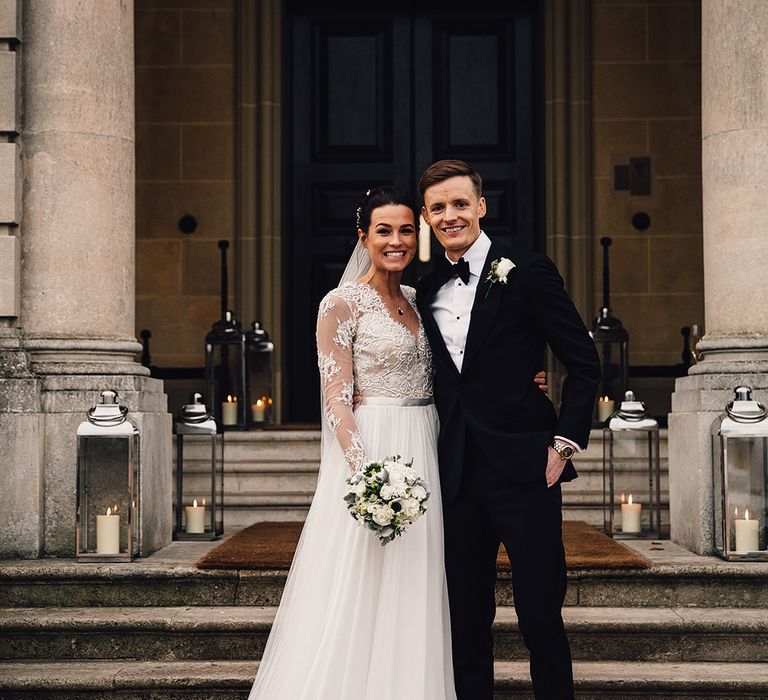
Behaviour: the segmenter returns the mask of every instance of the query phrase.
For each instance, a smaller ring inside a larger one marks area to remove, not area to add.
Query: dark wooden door
[[[482,2],[456,10],[405,7],[386,14],[362,7],[296,3],[289,8],[288,79],[290,97],[286,162],[286,373],[289,422],[318,421],[319,389],[314,333],[317,305],[324,294],[336,285],[356,240],[355,209],[367,187],[391,183],[416,194],[419,176],[430,163],[441,158],[460,158],[471,162],[483,176],[489,212],[482,226],[493,237],[530,248],[538,248],[534,160],[537,137],[534,117],[537,113],[534,85],[535,15],[528,2],[511,3],[507,9],[482,11]],[[407,274],[411,284],[426,267],[413,264]]]

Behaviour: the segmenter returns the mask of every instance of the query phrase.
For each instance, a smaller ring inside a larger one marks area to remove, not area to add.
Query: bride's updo
[[[369,190],[362,199],[356,211],[356,224],[358,229],[366,233],[370,225],[371,215],[374,210],[380,207],[390,205],[404,205],[411,209],[414,214],[414,222],[418,221],[418,213],[414,203],[410,196],[400,189],[393,186],[386,185],[375,187]]]

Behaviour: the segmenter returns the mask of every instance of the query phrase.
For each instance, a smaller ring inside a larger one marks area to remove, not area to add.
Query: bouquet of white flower
[[[346,481],[348,488],[344,500],[351,515],[362,526],[366,527],[377,535],[383,546],[405,532],[427,509],[427,501],[430,495],[427,483],[421,479],[412,467],[412,460],[407,463],[401,462],[399,454],[377,462],[371,462],[357,471]]]

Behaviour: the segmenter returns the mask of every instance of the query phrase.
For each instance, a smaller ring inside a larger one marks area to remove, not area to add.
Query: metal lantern
[[[246,358],[247,400],[247,424],[253,427],[264,426],[275,422],[274,388],[274,345],[269,339],[267,332],[261,327],[259,323],[254,321],[251,328],[245,335]]]
[[[87,420],[80,424],[77,431],[76,554],[77,561],[104,562],[130,561],[137,555],[139,548],[138,538],[140,439],[138,430],[127,419],[127,407],[119,405],[115,391],[102,391],[99,404],[88,411]]]
[[[245,336],[241,330],[240,324],[235,320],[231,311],[225,311],[223,319],[216,321],[206,337],[205,346],[205,376],[207,397],[211,405],[214,417],[224,430],[233,429],[246,429],[246,405]]]
[[[661,537],[661,499],[659,429],[658,422],[648,414],[644,404],[636,399],[632,391],[627,391],[618,411],[609,418],[603,432],[603,508],[605,533],[615,537]]]
[[[218,434],[216,422],[208,411],[199,393],[194,393],[189,404],[180,407],[173,426],[176,436],[176,483],[174,531],[173,536],[175,540],[211,540],[219,538],[223,533],[224,434]]]
[[[602,374],[598,398],[593,415],[593,426],[604,425],[606,420],[613,414],[615,406],[628,389],[628,351],[629,335],[619,319],[614,316],[610,307],[609,250],[613,240],[609,237],[603,237],[599,240],[603,248],[603,298],[602,305],[593,323],[590,332],[600,359]]]
[[[742,386],[735,389],[735,399],[727,405],[725,414],[717,419],[713,427],[712,437],[714,500],[715,548],[723,558],[731,560],[768,560],[768,410],[761,404],[751,399],[751,388]]]

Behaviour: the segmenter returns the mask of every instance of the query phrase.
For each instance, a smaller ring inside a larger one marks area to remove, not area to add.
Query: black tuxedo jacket
[[[432,349],[436,371],[434,392],[441,425],[438,450],[443,499],[450,504],[459,489],[463,469],[465,436],[468,429],[492,464],[512,481],[524,483],[543,478],[546,470],[547,448],[555,434],[566,437],[583,447],[587,445],[594,403],[601,375],[599,360],[592,340],[564,287],[563,281],[554,265],[546,256],[526,251],[511,250],[493,241],[477,288],[469,326],[461,373],[455,367],[429,307],[443,280],[433,272],[418,283],[417,302]],[[550,400],[534,385],[533,376],[544,367],[545,348],[547,343],[567,370],[559,416]],[[516,266],[509,272],[507,285],[497,282],[490,286],[486,279],[491,262],[502,257],[510,259]],[[569,461],[560,480],[569,481],[578,475]]]

